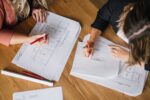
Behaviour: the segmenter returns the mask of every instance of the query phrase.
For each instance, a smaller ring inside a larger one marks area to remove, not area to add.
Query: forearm
[[[10,43],[11,45],[23,43],[28,42],[28,38],[30,38],[26,35],[21,34],[17,33],[14,33],[10,41]]]
[[[89,41],[91,42],[95,42],[98,36],[100,36],[102,32],[101,30],[94,28],[92,28],[90,33],[90,37]]]
[[[43,38],[37,42],[39,42],[39,43],[43,44],[48,43],[48,38],[47,38],[45,33],[31,36],[20,34],[22,33],[18,34],[20,33],[14,33],[10,41],[10,43],[11,45],[23,43],[31,43],[36,40],[40,38]]]

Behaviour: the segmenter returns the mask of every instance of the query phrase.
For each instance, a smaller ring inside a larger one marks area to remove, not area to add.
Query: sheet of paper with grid
[[[101,85],[105,87],[110,88],[117,91],[124,93],[131,96],[136,96],[141,94],[143,90],[148,74],[148,72],[143,69],[145,68],[139,65],[129,66],[127,66],[129,65],[119,59],[115,61],[116,60],[114,60],[108,64],[108,61],[103,60],[104,58],[108,58],[108,60],[112,60],[111,56],[112,55],[106,54],[104,53],[110,48],[105,48],[104,50],[103,46],[107,47],[108,45],[113,44],[115,44],[106,39],[102,37],[97,39],[97,48],[103,49],[104,52],[96,52],[95,55],[100,55],[98,56],[94,56],[97,57],[96,60],[98,59],[98,61],[102,63],[106,63],[101,67],[101,64],[93,65],[97,63],[92,63],[92,61],[93,59],[87,61],[85,57],[83,59],[83,47],[85,44],[86,39],[87,41],[88,36],[86,36],[84,42],[79,42],[78,45],[75,58],[74,60],[73,67],[71,71],[71,75],[75,76],[88,81]],[[114,64],[114,63],[118,63],[119,65],[119,70],[117,74],[119,75],[115,76],[115,72],[111,74],[116,77],[110,77],[111,73],[110,75],[111,70],[113,71],[118,69],[108,69],[107,66],[109,67],[110,64],[111,68]],[[92,67],[94,66],[100,66],[98,67]],[[102,76],[103,74],[103,78]]]
[[[13,94],[13,100],[63,100],[63,96],[62,89],[61,87],[57,87],[53,88],[41,89],[37,90],[27,91],[21,92],[17,92]]]
[[[44,77],[49,80],[51,80],[58,81],[59,79],[71,52],[76,41],[79,35],[80,31],[80,23],[72,20],[53,13],[49,12],[46,23],[37,23],[31,32],[30,36],[31,35],[46,33],[44,32],[48,33],[48,38],[49,42],[47,45],[37,46],[38,45],[23,44],[23,45],[14,58],[12,62],[18,66],[35,73]]]

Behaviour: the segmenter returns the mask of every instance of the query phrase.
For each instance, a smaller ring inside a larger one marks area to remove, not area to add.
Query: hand
[[[32,16],[35,21],[37,22],[41,22],[41,23],[46,21],[47,13],[48,12],[44,9],[34,9],[32,12]]]
[[[41,35],[36,35],[28,37],[28,40],[26,40],[30,43],[31,43],[42,37],[44,37],[35,43],[36,44],[41,44],[39,45],[43,44],[47,44],[48,43],[48,39],[46,34],[39,34]]]
[[[94,42],[87,41],[86,45],[84,47],[84,55],[87,57],[89,57],[93,55],[94,47]]]
[[[128,61],[129,57],[129,52],[126,50],[116,45],[110,45],[111,51],[112,51],[112,55],[115,57],[120,58],[125,61]]]

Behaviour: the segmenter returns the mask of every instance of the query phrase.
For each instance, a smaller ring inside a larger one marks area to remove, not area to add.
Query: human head
[[[16,13],[18,17],[23,18],[24,18],[28,17],[30,10],[30,6],[28,2],[28,0],[8,0],[6,1],[10,2],[15,10]],[[32,4],[33,8],[35,8],[42,7],[47,9],[47,5],[46,0],[32,0],[33,4],[33,6]]]
[[[137,0],[137,2],[131,6],[130,5],[130,9],[126,15],[125,19],[124,20],[123,30],[127,37],[128,37],[129,41],[130,51],[129,64],[134,64],[142,62],[140,61],[145,61],[143,62],[148,63],[150,60],[150,1],[148,0]]]

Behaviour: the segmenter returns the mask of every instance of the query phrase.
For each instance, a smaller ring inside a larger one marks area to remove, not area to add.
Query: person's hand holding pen
[[[93,55],[94,47],[94,42],[88,41],[87,41],[85,46],[84,47],[84,55],[87,57],[89,57]]]
[[[90,33],[90,37],[88,41],[86,43],[84,47],[84,55],[87,57],[91,57],[93,54],[94,50],[95,42],[97,38],[98,37],[99,37],[102,32],[98,29],[94,28],[92,28]]]
[[[30,36],[29,35],[28,42],[29,43],[32,45],[35,44],[41,44],[39,45],[43,44],[47,44],[48,43],[48,39],[47,36],[49,36],[45,33],[43,34],[36,35]]]

